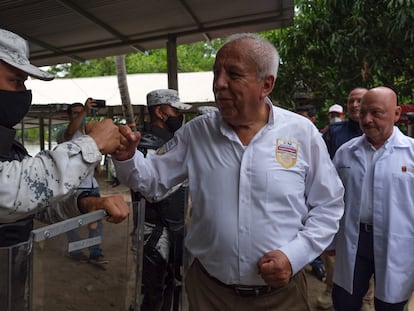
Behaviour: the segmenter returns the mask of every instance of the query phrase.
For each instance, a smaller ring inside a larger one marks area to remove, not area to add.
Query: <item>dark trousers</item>
[[[375,266],[373,248],[373,231],[368,232],[361,230],[359,236],[358,247],[355,266],[353,285],[353,294],[351,294],[341,287],[335,284],[334,283],[332,295],[334,307],[336,311],[360,311],[363,302],[363,298],[369,287],[370,278],[374,275],[375,270]],[[374,300],[376,311],[403,311],[406,301],[398,303],[387,303],[376,298]]]

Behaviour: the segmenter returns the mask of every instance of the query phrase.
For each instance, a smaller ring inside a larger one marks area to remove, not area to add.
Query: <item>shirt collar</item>
[[[223,135],[228,137],[233,140],[237,140],[238,139],[235,133],[231,127],[230,125],[223,121],[220,124],[220,130]],[[264,102],[265,104],[269,106],[269,113],[268,122],[266,126],[264,127],[269,126],[273,127],[275,123],[275,119],[273,107],[274,107],[272,102],[269,97],[265,97]]]
[[[273,104],[269,97],[265,97],[264,101],[269,107],[269,113],[268,122],[268,126],[273,126],[275,123],[275,117],[273,108]]]
[[[392,143],[395,139],[396,134],[395,125],[393,128],[393,131],[391,135],[378,150],[382,149],[388,150],[394,144],[390,144],[391,141]],[[375,149],[372,145],[368,140],[366,136],[364,134],[365,138],[364,142],[366,147],[369,147]]]

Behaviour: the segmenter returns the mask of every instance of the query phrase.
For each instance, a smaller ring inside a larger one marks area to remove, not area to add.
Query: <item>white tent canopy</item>
[[[57,103],[62,103],[85,102],[86,98],[91,97],[97,99],[105,99],[107,106],[114,106],[121,105],[121,100],[116,76],[106,76],[102,77],[65,79],[58,78],[48,82],[35,79],[29,79],[26,83],[26,87],[32,90],[33,97],[32,104],[39,105]],[[214,102],[214,97],[212,87],[213,76],[212,72],[197,72],[193,73],[178,73],[179,96],[183,102]],[[146,105],[146,94],[152,90],[166,88],[168,87],[168,78],[166,73],[149,74],[131,74],[127,76],[128,86],[132,105]]]

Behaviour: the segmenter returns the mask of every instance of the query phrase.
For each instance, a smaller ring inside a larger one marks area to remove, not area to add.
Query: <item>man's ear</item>
[[[161,105],[159,105],[154,108],[154,113],[157,118],[161,120],[164,120],[163,116],[163,112],[161,108]]]
[[[263,93],[264,97],[268,96],[272,91],[275,83],[275,77],[272,75],[267,75],[263,80]]]
[[[401,106],[396,106],[395,110],[394,123],[398,121],[400,119],[401,113]]]

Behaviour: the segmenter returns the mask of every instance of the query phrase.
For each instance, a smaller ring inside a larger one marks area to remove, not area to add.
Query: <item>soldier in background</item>
[[[142,284],[143,302],[141,307],[142,311],[170,310],[173,295],[178,295],[176,285],[182,281],[180,271],[182,264],[184,229],[184,212],[187,195],[187,188],[181,185],[170,190],[164,198],[159,198],[156,202],[147,200],[145,204],[144,247]],[[174,137],[174,132],[180,128],[183,123],[183,117],[182,110],[191,109],[191,105],[181,103],[177,91],[170,89],[158,89],[147,94],[147,104],[150,122],[144,124],[141,140],[138,148],[144,155],[148,156],[152,153],[161,152],[162,148],[168,148],[166,143]],[[131,237],[136,237],[137,214],[134,210],[134,221],[135,227]],[[141,197],[139,193],[132,192],[133,201],[137,201]]]
[[[87,98],[84,105],[82,103],[78,102],[72,104],[67,108],[67,112],[69,120],[68,126],[60,131],[57,136],[57,143],[59,144],[84,135],[85,131],[86,118],[91,111],[96,105],[95,100],[91,98]],[[68,258],[78,261],[84,262],[88,262],[106,271],[106,266],[109,262],[104,257],[100,243],[89,247],[89,257],[81,250],[76,250],[72,251],[67,254]],[[86,195],[92,197],[100,197],[99,184],[94,176],[95,170],[87,175],[77,189],[80,197],[82,197]],[[102,237],[103,228],[103,224],[101,220],[88,224],[88,238]],[[81,236],[78,228],[65,232],[69,243],[72,243],[81,240]]]

